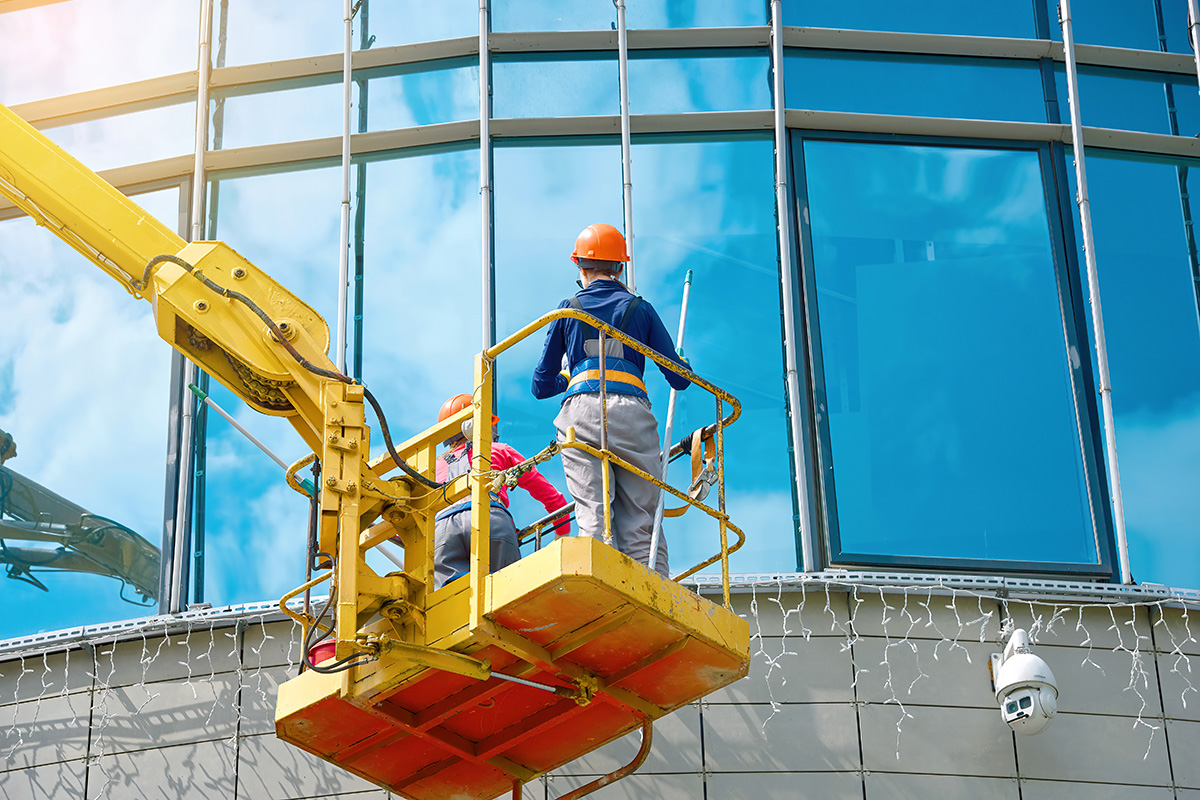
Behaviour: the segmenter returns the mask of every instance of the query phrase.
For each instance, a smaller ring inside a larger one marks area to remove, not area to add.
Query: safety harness
[[[625,348],[622,343],[613,339],[605,339],[605,389],[607,393],[633,396],[648,399],[640,368],[625,358]],[[584,393],[598,393],[600,389],[600,352],[599,339],[598,335],[584,340],[585,358],[572,366],[566,396]],[[642,297],[634,296],[627,305],[617,329],[625,334],[635,311],[642,301]],[[579,311],[585,311],[578,297],[573,295],[568,302],[572,308]]]
[[[687,493],[692,500],[701,503],[717,480],[714,451],[715,447],[712,435],[703,436],[703,429],[694,431],[689,438],[690,442],[692,481]],[[690,503],[674,508],[664,510],[664,515],[670,517],[681,516],[691,507]]]
[[[469,444],[459,452],[448,452],[441,457],[447,466],[447,476],[445,481],[447,485],[455,479],[467,473],[470,468],[472,448]],[[435,517],[436,522],[446,518],[471,508],[471,500],[467,499],[438,513]],[[491,493],[491,506],[502,510],[511,517],[511,513],[500,500],[497,494]]]

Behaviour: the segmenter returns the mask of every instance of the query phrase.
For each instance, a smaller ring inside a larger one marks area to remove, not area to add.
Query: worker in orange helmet
[[[625,262],[629,261],[624,236],[610,224],[592,224],[579,233],[571,257],[579,269],[581,292],[559,304],[558,309],[572,308],[589,313],[681,365],[688,366],[677,353],[672,339],[652,305],[629,292],[620,280]],[[559,442],[565,441],[568,428],[575,428],[576,440],[599,447],[601,422],[598,330],[575,319],[558,319],[550,324],[532,382],[532,392],[539,400],[566,392],[555,422]],[[609,337],[605,345],[605,382],[608,450],[651,476],[661,473],[659,434],[643,381],[645,356]],[[648,566],[655,510],[660,491],[656,486],[617,466],[611,474],[611,528],[614,546],[627,555]],[[576,503],[576,517],[581,535],[601,538],[605,529],[601,462],[579,449],[561,451],[567,486]],[[669,576],[666,540],[660,537],[654,568],[664,576]],[[667,383],[680,391],[691,384],[688,380],[660,366]],[[565,362],[569,374],[560,372]]]
[[[435,518],[435,589],[468,571],[470,565],[471,503],[468,499],[438,513]],[[491,494],[490,533],[490,569],[495,571],[515,562],[520,556],[515,523],[508,509],[509,500],[507,486],[501,486],[498,493]],[[447,482],[468,472],[471,466],[472,447],[469,441],[471,422],[466,421],[464,430],[443,442],[450,449],[435,461],[437,482]],[[566,499],[534,467],[519,477],[516,485],[525,490],[550,513],[566,506]],[[514,447],[493,440],[490,468],[494,470],[507,469],[526,460]],[[474,404],[473,398],[465,393],[448,398],[439,412],[439,422]],[[570,534],[570,520],[565,515],[555,526],[556,535]],[[493,414],[493,439],[499,418]]]

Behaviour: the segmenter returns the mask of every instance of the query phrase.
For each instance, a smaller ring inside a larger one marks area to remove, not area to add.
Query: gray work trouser
[[[648,566],[655,509],[661,489],[620,467],[613,467],[610,478],[611,526],[614,546],[621,552]],[[661,459],[657,421],[652,414],[649,401],[639,397],[609,394],[607,398],[607,449],[632,465],[652,475],[661,474]],[[562,458],[567,487],[576,504],[576,518],[581,535],[603,539],[604,525],[603,486],[601,461],[577,449],[563,449]],[[567,429],[574,426],[577,440],[599,448],[601,419],[599,394],[583,393],[566,398],[555,420],[559,442],[565,441]],[[660,535],[655,570],[669,578],[666,538]]]
[[[469,571],[471,550],[471,508],[463,510],[435,521],[434,532],[435,545],[434,560],[434,589],[440,588],[451,578]],[[514,520],[508,512],[492,505],[489,525],[490,541],[490,571],[494,572],[519,560],[520,556]]]

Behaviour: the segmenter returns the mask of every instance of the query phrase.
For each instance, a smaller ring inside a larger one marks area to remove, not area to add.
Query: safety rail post
[[[600,330],[598,339],[599,349],[599,376],[600,388],[599,395],[601,410],[600,449],[604,453],[608,454],[607,429],[606,357],[606,352],[607,343],[604,331]],[[601,459],[602,479],[602,495],[604,510],[604,521],[603,540],[605,544],[612,545],[611,509],[610,494],[611,489],[610,464],[607,455]]]
[[[718,500],[721,558],[723,601],[726,607],[730,607],[729,572],[729,556],[727,534],[728,521],[726,507],[724,472],[723,429],[722,419],[723,415],[723,401],[718,395],[716,398],[717,428],[715,436]]]
[[[486,584],[490,571],[490,521],[491,507],[490,484],[492,439],[492,426],[494,359],[485,351],[476,357],[472,441],[471,445],[473,454],[469,468],[470,494],[472,503],[471,516],[470,610],[472,628],[482,626]]]

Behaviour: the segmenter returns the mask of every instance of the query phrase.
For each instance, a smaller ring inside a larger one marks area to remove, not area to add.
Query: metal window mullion
[[[337,318],[335,324],[335,342],[334,359],[339,371],[346,372],[346,340],[348,305],[350,232],[349,228],[350,196],[350,147],[352,94],[353,0],[343,0],[343,36],[341,178],[338,290]]]
[[[175,515],[175,532],[171,556],[170,587],[167,597],[169,613],[179,613],[186,608],[188,569],[191,553],[191,520],[195,446],[194,441],[196,400],[186,388],[198,380],[199,369],[192,361],[185,361],[180,402],[180,470]],[[206,185],[205,157],[208,141],[208,112],[211,69],[212,0],[202,0],[199,26],[196,115],[189,235],[188,241],[203,239],[204,217],[204,200]]]
[[[771,0],[771,54],[773,75],[776,202],[781,289],[784,321],[784,340],[786,367],[786,385],[794,475],[800,519],[801,569],[808,572],[818,570],[816,532],[809,496],[810,475],[801,402],[795,309],[794,270],[792,259],[793,246],[789,216],[789,192],[785,114],[786,96],[784,90],[782,17],[782,0]]]
[[[631,133],[629,103],[628,54],[628,44],[625,0],[614,0],[617,12],[620,115],[622,158],[624,225],[627,253],[630,259],[626,271],[626,280],[629,291],[636,294],[634,250],[634,236],[632,202],[631,157]]]
[[[1099,287],[1089,200],[1078,88],[1078,76],[1074,50],[1073,22],[1070,7],[1070,0],[1060,0],[1059,8],[1063,37],[1069,97],[1071,140],[1074,154],[1077,188],[1077,203],[1083,240],[1097,361],[1100,399],[1103,411],[1110,489],[1120,566],[1120,577],[1122,584],[1132,584],[1125,526],[1115,435],[1115,423],[1111,393],[1111,386]]]
[[[488,0],[479,0],[479,80],[480,96],[479,119],[481,218],[482,233],[481,254],[483,320],[482,342],[485,350],[494,345],[495,333],[495,306],[493,280],[491,146],[490,121],[492,111],[491,96],[491,67],[489,43],[490,24]]]

